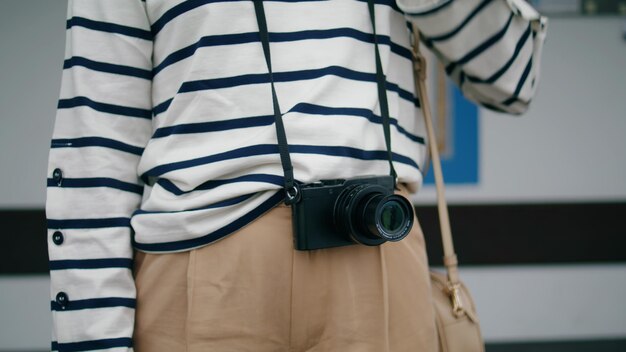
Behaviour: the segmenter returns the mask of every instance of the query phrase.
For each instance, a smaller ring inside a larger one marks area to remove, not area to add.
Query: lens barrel
[[[413,223],[413,212],[412,207],[406,198],[393,194],[386,196],[380,195],[372,198],[365,207],[364,216],[364,223],[369,232],[381,237],[388,241],[398,241],[405,237],[411,230]]]
[[[374,184],[358,184],[347,188],[340,194],[336,201],[334,215],[335,224],[339,231],[349,236],[354,242],[371,246],[379,245],[387,241],[398,241],[407,236],[412,227],[414,215],[411,203],[404,197],[389,192],[387,188]]]

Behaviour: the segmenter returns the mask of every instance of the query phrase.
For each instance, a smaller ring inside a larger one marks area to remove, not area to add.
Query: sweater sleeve
[[[143,186],[137,175],[138,162],[151,133],[152,104],[151,99],[152,75],[152,37],[144,0],[69,0],[67,12],[65,58],[47,170],[47,191],[46,210],[53,325],[52,351],[81,351],[102,350],[131,351],[136,293],[132,272],[133,254],[131,239],[130,217],[140,204]]]
[[[526,111],[538,84],[541,53],[547,27],[547,20],[523,0],[398,0],[398,5],[405,13],[406,17],[416,25],[422,34],[422,42],[431,49],[444,64],[446,72],[459,86],[466,97],[487,108],[497,111],[518,114]]]

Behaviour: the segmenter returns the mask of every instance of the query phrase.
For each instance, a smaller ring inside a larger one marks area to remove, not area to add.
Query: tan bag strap
[[[443,262],[446,269],[449,282],[448,285],[452,292],[458,290],[459,281],[457,257],[455,253],[453,243],[447,205],[445,198],[445,190],[438,148],[431,115],[430,102],[427,96],[425,80],[426,78],[426,62],[424,57],[419,50],[419,32],[416,26],[412,24],[413,38],[413,59],[415,79],[415,86],[416,92],[419,92],[419,99],[425,120],[429,149],[432,160],[432,164],[436,186],[438,209],[444,255]]]

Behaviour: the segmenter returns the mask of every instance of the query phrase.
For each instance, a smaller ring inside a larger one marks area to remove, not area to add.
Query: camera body
[[[388,241],[399,241],[408,234],[413,224],[413,207],[407,199],[394,193],[394,184],[392,176],[367,176],[348,179],[325,180],[318,182],[300,185],[300,200],[292,205],[295,249],[300,250],[309,250],[357,244],[376,246]]]

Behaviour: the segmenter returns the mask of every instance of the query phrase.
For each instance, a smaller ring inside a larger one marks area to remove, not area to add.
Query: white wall
[[[50,282],[48,276],[40,275],[32,275],[19,277],[0,277],[0,351],[41,351],[50,350],[51,332],[51,326],[52,322],[50,310]]]
[[[58,99],[64,52],[66,5],[66,0],[48,0],[44,1],[24,0],[1,0],[0,6],[0,208],[42,208],[44,204],[48,150],[52,133],[53,120]]]
[[[450,186],[447,193],[453,203],[587,201],[626,200],[626,194],[626,68],[626,43],[621,39],[622,21],[616,18],[552,19],[544,52],[543,72],[539,93],[527,115],[517,118],[483,112],[480,121],[480,184],[476,186]],[[0,208],[43,208],[45,198],[45,174],[49,142],[58,95],[63,56],[66,0],[2,0],[0,8]],[[608,337],[626,337],[626,306],[622,300],[626,295],[626,264],[620,265],[540,266],[464,268],[462,274],[475,295],[486,338],[491,341]],[[46,276],[0,277],[0,350],[48,349],[50,327],[48,281]],[[432,189],[425,188],[417,198],[417,202],[432,203],[434,196]]]

